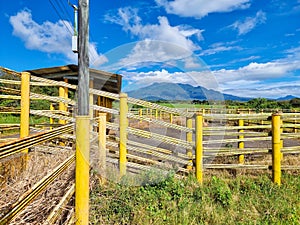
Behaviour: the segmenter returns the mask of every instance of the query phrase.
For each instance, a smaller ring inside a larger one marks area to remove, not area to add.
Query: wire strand
[[[49,0],[50,3],[54,9],[56,13],[60,19],[63,23],[66,28],[71,35],[72,36],[73,35],[68,26],[66,25],[65,20],[63,20],[60,14],[52,1],[53,0]]]

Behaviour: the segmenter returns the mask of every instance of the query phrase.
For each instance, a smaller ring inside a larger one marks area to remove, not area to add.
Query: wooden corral
[[[26,71],[35,76],[49,79],[57,81],[63,81],[71,84],[78,85],[78,65],[66,65],[64,66],[53,67],[28,70]],[[119,94],[121,90],[122,80],[122,75],[107,72],[89,68],[90,76],[90,87],[97,90],[105,91],[110,93]],[[93,104],[96,104],[108,108],[112,108],[113,99],[102,96],[98,96],[98,98],[93,100]],[[111,119],[112,115],[110,113],[107,117],[108,122]]]

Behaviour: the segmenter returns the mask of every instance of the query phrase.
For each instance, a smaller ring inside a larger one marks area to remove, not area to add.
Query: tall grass
[[[267,174],[256,177],[249,177],[243,176],[233,179],[222,179],[214,176],[205,182],[202,188],[193,177],[188,177],[184,179],[176,179],[172,174],[166,178],[156,183],[152,183],[137,187],[112,183],[105,186],[97,186],[91,193],[91,209],[90,218],[91,224],[141,224],[145,225],[152,224],[184,224],[188,225],[197,224],[300,224],[300,177],[296,175],[284,174],[283,179],[283,185],[279,187],[273,184]]]

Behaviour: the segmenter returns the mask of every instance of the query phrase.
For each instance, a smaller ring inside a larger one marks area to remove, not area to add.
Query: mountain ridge
[[[140,88],[139,89],[127,92],[130,97],[132,97],[150,101],[166,100],[170,101],[171,100],[225,100],[246,101],[253,99],[251,98],[241,97],[233,95],[221,93],[221,92],[210,89],[200,86],[195,87],[189,84],[173,83],[161,82],[163,83],[154,83],[146,87]]]

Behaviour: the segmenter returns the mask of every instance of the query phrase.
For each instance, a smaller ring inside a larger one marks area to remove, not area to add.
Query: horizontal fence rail
[[[31,188],[26,194],[23,198],[16,203],[14,205],[7,214],[0,219],[0,225],[4,225],[9,223],[12,220],[28,205],[43,191],[46,189],[49,184],[50,184],[68,168],[75,160],[75,155],[72,155],[67,159],[60,165],[51,173],[46,176]]]
[[[18,139],[17,140],[0,144],[0,159],[10,156],[13,154],[21,152],[23,149],[31,147],[45,141],[54,139],[65,133],[71,132],[75,129],[73,124],[69,124],[49,131],[42,132],[26,137]]]
[[[118,166],[120,179],[128,172],[135,174],[145,170],[158,169],[163,173],[166,165],[176,165],[176,176],[181,176],[193,172],[201,185],[203,178],[203,171],[207,169],[222,169],[271,170],[273,182],[281,185],[281,170],[299,170],[300,166],[296,165],[290,165],[285,162],[286,157],[300,153],[300,122],[300,113],[284,110],[281,114],[274,110],[228,109],[223,107],[217,108],[190,108],[186,109],[172,108],[155,103],[129,97],[125,93],[118,94],[89,88],[90,100],[90,118],[86,118],[90,125],[90,141],[99,143],[92,145],[99,153],[103,165],[107,170],[106,163],[111,163]],[[50,104],[49,110],[30,109],[29,114],[38,117],[45,117],[50,120],[43,125],[36,127],[34,131],[39,131],[39,133],[5,143],[0,145],[0,159],[10,156],[32,146],[55,138],[75,140],[73,132],[77,107],[75,101],[68,98],[66,94],[54,96],[30,92],[30,100],[44,100]],[[17,202],[8,214],[0,220],[0,225],[11,220],[59,175],[73,163],[75,156],[71,156],[52,173],[36,184],[24,198]],[[0,67],[1,71],[14,76],[17,80],[0,79],[2,85],[0,98],[17,100],[21,99],[21,90],[17,88],[22,85],[20,73]],[[61,215],[62,210],[74,195],[74,183],[49,215],[44,224],[55,223]],[[60,81],[56,81],[30,75],[30,86],[51,86],[66,89],[77,90],[77,86]],[[24,109],[17,109],[9,108],[0,108],[1,113],[10,112],[18,115]],[[10,125],[1,125],[0,129],[17,129],[22,126]],[[115,102],[113,106],[106,103],[107,99]],[[98,97],[97,105],[93,103],[94,97]],[[158,133],[162,130],[168,130],[164,134]],[[105,118],[101,120],[100,114],[104,114]],[[158,129],[150,130],[151,126]],[[105,102],[104,106],[98,102]]]

